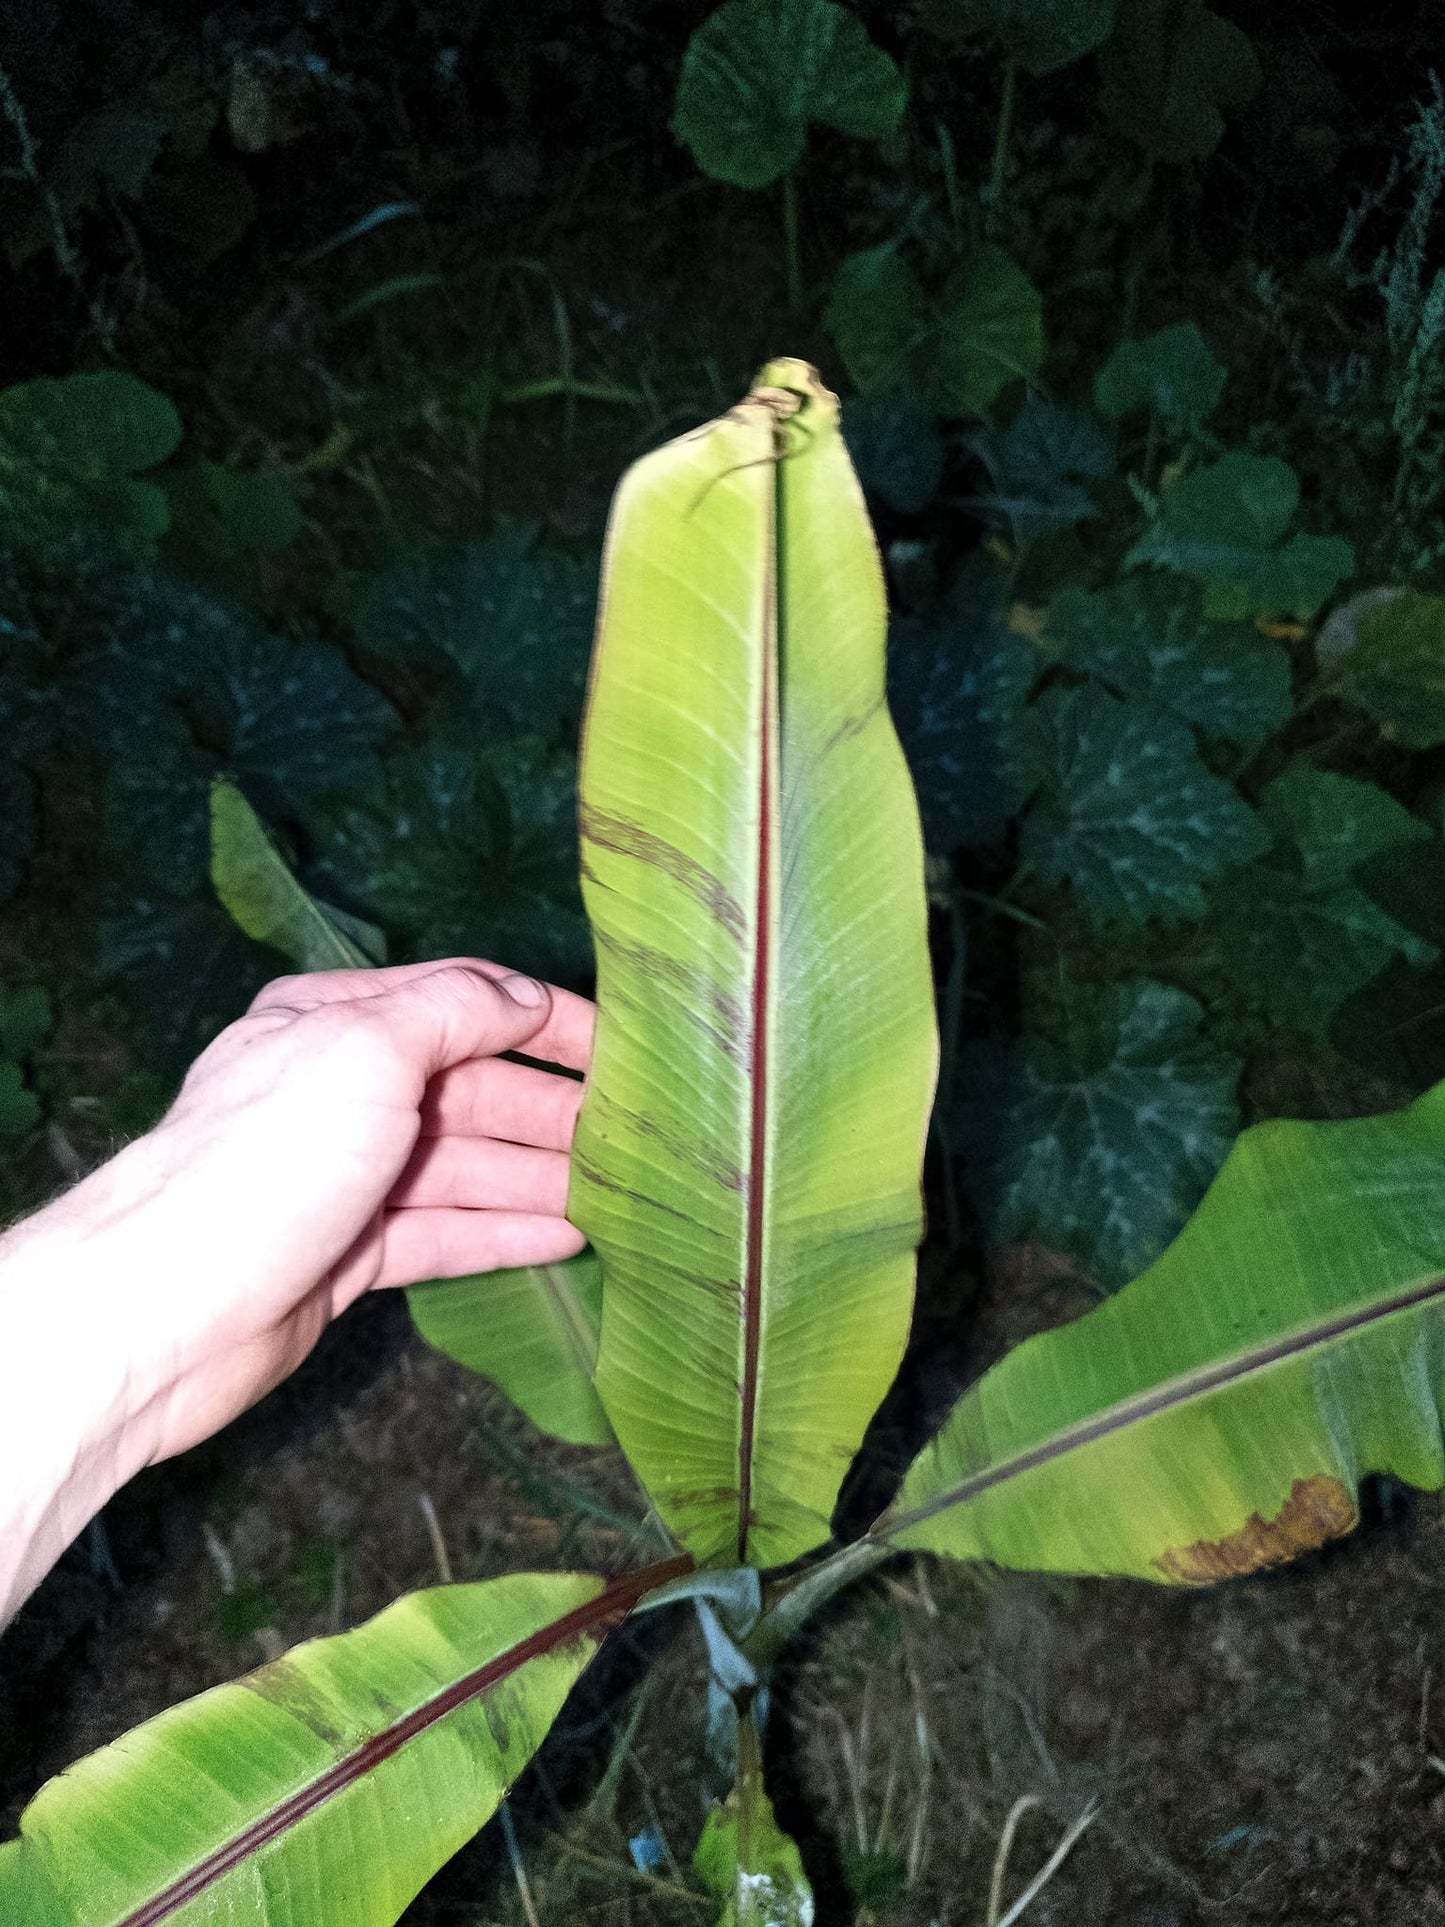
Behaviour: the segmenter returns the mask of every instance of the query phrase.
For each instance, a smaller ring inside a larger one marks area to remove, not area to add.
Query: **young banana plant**
[[[882,574],[831,396],[804,363],[775,361],[730,414],[648,456],[624,478],[613,510],[581,768],[582,882],[597,945],[600,1027],[577,1140],[570,1210],[593,1249],[572,1263],[417,1287],[412,1310],[429,1341],[496,1382],[542,1428],[579,1443],[620,1442],[676,1548],[675,1557],[619,1579],[544,1573],[434,1589],[163,1715],[41,1789],[0,1858],[0,1919],[32,1927],[385,1926],[500,1802],[601,1641],[629,1612],[691,1596],[707,1626],[716,1688],[735,1709],[736,1787],[705,1827],[695,1866],[735,1927],[807,1927],[813,1906],[797,1849],[778,1828],[763,1783],[757,1717],[777,1654],[822,1601],[903,1548],[1014,1567],[1197,1584],[1258,1569],[1350,1529],[1360,1477],[1381,1470],[1429,1488],[1444,1483],[1445,1085],[1398,1114],[1331,1125],[1272,1123],[1244,1133],[1191,1223],[1152,1268],[1086,1318],[1023,1344],[964,1395],[881,1519],[850,1545],[829,1543],[839,1486],[902,1356],[911,1313],[922,1152],[936,1064],[920,842],[912,792],[885,706]],[[309,968],[374,959],[376,933],[305,896],[235,789],[214,796],[213,875],[236,919]]]

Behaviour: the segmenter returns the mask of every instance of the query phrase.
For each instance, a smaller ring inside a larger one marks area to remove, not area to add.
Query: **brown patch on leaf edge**
[[[1316,1549],[1352,1530],[1359,1518],[1354,1495],[1336,1479],[1322,1474],[1295,1481],[1281,1511],[1271,1521],[1254,1512],[1242,1527],[1217,1542],[1201,1540],[1188,1547],[1171,1550],[1153,1562],[1168,1580],[1187,1585],[1206,1585],[1286,1562],[1302,1553]]]

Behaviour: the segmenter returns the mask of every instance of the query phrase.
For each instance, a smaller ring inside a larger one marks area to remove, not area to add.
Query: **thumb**
[[[546,1023],[552,1010],[549,986],[522,974],[492,975],[467,963],[449,962],[365,1000],[370,1016],[384,1025],[423,1086],[434,1074],[469,1059],[495,1055],[524,1046]]]

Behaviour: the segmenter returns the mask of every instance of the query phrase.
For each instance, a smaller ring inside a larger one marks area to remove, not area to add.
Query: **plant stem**
[[[768,1606],[753,1631],[740,1645],[746,1657],[764,1678],[790,1640],[808,1619],[839,1591],[869,1574],[893,1555],[891,1546],[864,1538],[840,1549],[791,1581]]]
[[[795,316],[801,312],[803,304],[803,287],[799,243],[797,194],[794,174],[791,169],[783,176],[782,187],[789,308]]]
[[[1017,61],[1010,59],[1006,62],[989,186],[989,200],[991,223],[996,225],[1002,209],[1005,191],[1008,156],[1016,101]]]

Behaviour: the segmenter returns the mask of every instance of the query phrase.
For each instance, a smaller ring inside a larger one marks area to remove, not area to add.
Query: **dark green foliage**
[[[872,44],[860,19],[834,0],[727,0],[694,34],[684,55],[672,125],[706,174],[739,187],[756,189],[770,185],[795,167],[804,153],[809,125],[816,123],[862,139],[880,139],[896,128],[906,102],[906,84],[894,60]]]
[[[1115,30],[1100,54],[1101,104],[1122,132],[1140,143],[1155,159],[1167,162],[1198,160],[1212,152],[1224,134],[1226,118],[1248,105],[1263,84],[1260,63],[1246,33],[1198,0],[1120,0]]]
[[[1157,982],[1120,982],[1073,1017],[1062,1040],[1034,1036],[1012,1050],[985,1043],[966,1053],[959,1066],[955,1112],[959,1137],[970,1153],[969,1180],[995,1240],[1038,1240],[1068,1252],[1104,1287],[1118,1287],[1144,1267],[1179,1229],[1223,1160],[1240,1125],[1236,1093],[1241,1064],[1207,1041],[1202,1006],[1182,992]]]
[[[1094,384],[1094,404],[1104,418],[1115,421],[1134,413],[1153,413],[1174,436],[1194,433],[1213,415],[1222,398],[1227,378],[1226,368],[1214,357],[1195,322],[1183,322],[1144,338],[1120,343],[1098,374]]]
[[[1445,597],[1405,591],[1357,621],[1354,646],[1338,668],[1338,691],[1347,701],[1360,707],[1393,736],[1412,749],[1434,748],[1445,742]]]
[[[170,523],[166,495],[153,483],[133,479],[172,455],[182,435],[180,418],[172,402],[129,374],[110,370],[58,380],[44,379],[0,391],[0,512],[8,542],[37,542],[64,532],[81,519],[115,535],[143,553],[151,549]]]
[[[1064,407],[1031,391],[1005,430],[980,432],[970,444],[988,469],[993,491],[979,498],[977,506],[1003,515],[1021,538],[1047,528],[1062,528],[1099,517],[1098,486],[1115,475],[1116,457],[1112,441],[1093,417],[1081,410]]]
[[[1114,23],[1118,0],[925,0],[921,19],[928,30],[952,40],[965,41],[979,36],[994,40],[1003,54],[1034,74],[1047,74],[1069,65],[1095,50],[1108,36]]]
[[[43,1111],[39,1098],[29,1086],[26,1067],[41,1048],[53,1027],[51,1000],[44,989],[34,986],[13,990],[0,987],[0,1140],[23,1136],[39,1122]]]

